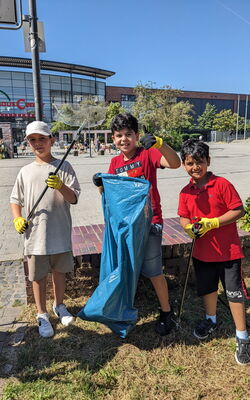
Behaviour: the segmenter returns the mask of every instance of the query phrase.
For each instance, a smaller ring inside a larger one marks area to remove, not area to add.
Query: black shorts
[[[193,262],[196,276],[197,286],[197,292],[198,296],[203,296],[217,291],[218,289],[219,279],[221,282],[225,291],[228,301],[235,302],[243,302],[248,297],[245,284],[242,275],[241,263],[241,259],[234,260],[223,262],[204,262],[197,259],[193,258]]]

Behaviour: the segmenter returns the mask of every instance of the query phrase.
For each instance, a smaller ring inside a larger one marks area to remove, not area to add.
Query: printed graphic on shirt
[[[145,179],[142,167],[141,161],[136,161],[131,163],[115,169],[115,174],[123,176],[126,176],[140,178]]]

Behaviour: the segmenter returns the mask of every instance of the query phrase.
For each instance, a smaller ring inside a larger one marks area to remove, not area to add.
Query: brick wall
[[[191,243],[185,243],[187,244],[163,245],[162,248],[162,262],[166,276],[169,281],[177,280],[180,282],[184,282],[188,259],[191,247]],[[81,267],[80,275],[86,274],[94,277],[95,284],[97,284],[101,257],[101,254],[89,254],[75,257],[75,266],[76,270]],[[73,298],[76,296],[80,295],[81,291],[86,293],[85,286],[79,287],[79,280],[76,273],[67,274],[67,293],[69,297]],[[241,237],[241,240],[245,256],[242,264],[243,266],[244,276],[250,278],[250,235],[248,236]],[[31,283],[28,281],[27,274],[27,264],[25,263],[26,286],[27,294],[27,302],[34,302]],[[51,274],[48,275],[47,298],[52,298],[53,294],[51,278]],[[189,279],[189,284],[194,284],[194,272],[192,268]],[[88,287],[89,293],[90,295],[94,289],[94,286],[92,289]],[[87,280],[81,279],[82,285],[85,285],[86,281]]]
[[[110,86],[106,86],[106,101],[109,102],[121,102],[121,95],[124,94],[129,94],[134,95],[134,89],[131,87],[122,87]]]
[[[193,91],[181,91],[178,97],[181,98],[201,99],[214,100],[233,100],[233,111],[237,113],[238,94],[226,93],[211,92]],[[121,102],[121,94],[129,94],[133,95],[134,91],[133,87],[110,86],[106,86],[106,102]],[[246,95],[240,95],[240,101],[246,101]]]

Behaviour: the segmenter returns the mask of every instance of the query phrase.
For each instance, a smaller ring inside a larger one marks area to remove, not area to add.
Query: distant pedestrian
[[[28,143],[24,141],[24,142],[21,143],[21,152],[22,156],[25,155],[26,155],[27,144]]]
[[[15,159],[15,155],[17,159],[18,157],[18,148],[16,143],[14,143],[13,146],[13,154]]]

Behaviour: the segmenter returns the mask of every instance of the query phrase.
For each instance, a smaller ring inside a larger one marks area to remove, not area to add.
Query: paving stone
[[[1,332],[0,330],[0,342],[4,342],[6,340],[7,334],[7,333],[3,331]]]
[[[7,375],[9,375],[11,372],[13,368],[13,364],[7,363],[6,363],[3,368],[3,373]]]
[[[17,346],[22,342],[24,338],[25,332],[17,332],[19,333],[15,333],[11,335],[9,340],[8,341],[8,345],[11,346]]]

